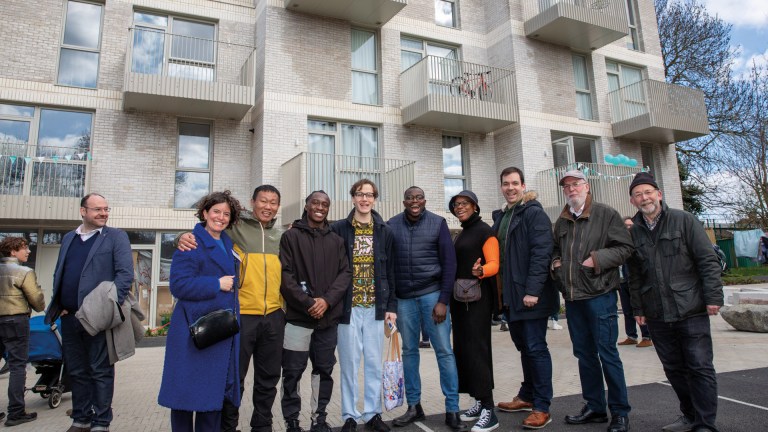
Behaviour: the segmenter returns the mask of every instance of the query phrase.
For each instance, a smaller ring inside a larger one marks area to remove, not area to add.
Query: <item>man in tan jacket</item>
[[[8,416],[5,426],[13,426],[35,420],[38,414],[32,412],[26,412],[24,396],[26,376],[26,365],[29,353],[30,317],[31,310],[42,311],[45,305],[43,292],[37,282],[35,273],[31,268],[21,265],[28,260],[30,253],[26,239],[18,237],[6,237],[0,244],[0,312],[0,351],[7,353],[7,361],[10,366],[10,373],[8,389]]]

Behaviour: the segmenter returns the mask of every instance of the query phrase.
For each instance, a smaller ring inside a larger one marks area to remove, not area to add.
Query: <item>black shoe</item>
[[[386,425],[382,419],[380,414],[377,414],[369,420],[366,424],[366,429],[376,432],[389,432],[390,430],[389,426]]]
[[[430,341],[420,341],[419,344],[419,348],[422,348],[427,349],[431,348],[431,346]]]
[[[402,427],[412,423],[416,421],[424,420],[425,418],[424,412],[419,402],[417,405],[411,406],[409,405],[406,413],[399,417],[393,420],[393,425],[397,427]]]
[[[325,419],[318,419],[317,421],[313,422],[310,428],[310,432],[333,432],[331,427],[326,423]]]
[[[606,413],[600,413],[592,411],[589,407],[585,404],[579,414],[571,416],[569,415],[565,416],[565,422],[569,424],[601,423],[608,422],[608,418]]]
[[[345,422],[341,429],[341,432],[356,432],[357,422],[352,418],[348,418]]]
[[[5,423],[5,426],[13,426],[33,421],[37,419],[37,412],[26,412],[19,416],[11,417],[9,416]]]
[[[6,361],[3,366],[4,367],[0,368],[0,376],[9,372],[9,365],[7,361]],[[1,421],[1,417],[0,419]]]
[[[455,430],[460,431],[466,431],[468,426],[461,422],[460,417],[460,412],[446,412],[445,419],[445,424]]]
[[[627,416],[621,416],[617,415],[612,417],[611,423],[607,429],[608,432],[628,432],[630,429],[629,420]]]
[[[300,423],[298,419],[287,419],[286,422],[286,432],[304,432],[302,428],[300,427]]]
[[[0,421],[4,419],[6,415],[5,412],[0,412]]]

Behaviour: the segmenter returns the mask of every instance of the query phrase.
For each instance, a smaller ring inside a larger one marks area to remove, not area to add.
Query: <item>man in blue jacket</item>
[[[511,402],[498,402],[499,410],[508,412],[533,411],[523,422],[523,427],[537,429],[543,428],[551,422],[549,407],[553,396],[552,375],[552,363],[546,340],[548,318],[559,309],[559,295],[548,276],[554,241],[551,232],[551,222],[538,201],[533,197],[525,199],[524,173],[517,167],[507,167],[500,173],[501,191],[507,203],[504,208],[493,213],[494,229],[499,239],[503,304],[508,305],[506,313],[510,334],[517,349],[521,354],[523,381],[518,393]]]
[[[112,418],[111,406],[114,388],[114,366],[110,365],[105,331],[91,336],[83,327],[75,316],[84,299],[96,286],[105,281],[114,281],[117,289],[118,301],[121,305],[128,294],[134,277],[130,243],[127,235],[124,231],[106,226],[110,211],[107,200],[99,194],[91,193],[82,198],[80,212],[83,222],[77,229],[66,234],[63,238],[55,270],[52,301],[46,312],[45,323],[52,323],[61,315],[62,352],[71,378],[73,411],[71,415],[73,422],[67,432],[97,432],[108,431]]]
[[[347,218],[335,222],[330,228],[344,240],[352,274],[352,279],[345,295],[343,313],[338,328],[338,341],[337,348],[339,355],[342,401],[342,418],[345,422],[341,432],[354,432],[360,419],[365,422],[368,429],[377,432],[387,432],[391,429],[382,421],[382,368],[384,336],[383,320],[394,324],[396,319],[397,301],[393,291],[395,286],[394,273],[394,238],[391,230],[373,208],[378,195],[378,189],[370,179],[362,179],[352,185],[350,191],[354,208]],[[362,354],[363,359],[364,377],[364,404],[362,413],[357,409],[358,395],[358,370]]]
[[[451,325],[448,310],[457,268],[455,251],[445,219],[425,209],[426,203],[424,191],[414,185],[404,192],[405,211],[391,218],[388,222],[394,233],[396,250],[395,263],[396,293],[398,301],[397,324],[402,336],[404,377],[408,411],[393,421],[394,426],[402,427],[426,417],[420,403],[421,395],[421,383],[419,371],[419,345],[421,325],[423,323],[436,354],[442,391],[445,397],[446,416],[445,423],[453,429],[461,430],[467,427],[461,422],[459,413],[458,378],[456,364],[450,341]]]

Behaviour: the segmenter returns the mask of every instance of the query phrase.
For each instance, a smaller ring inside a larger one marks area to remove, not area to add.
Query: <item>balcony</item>
[[[703,93],[699,90],[653,80],[646,79],[611,92],[609,94],[613,133],[615,137],[666,144],[683,141],[709,134],[707,111]]]
[[[380,27],[389,21],[403,8],[407,5],[407,0],[284,0],[285,9],[298,12],[340,19],[368,26]]]
[[[559,216],[567,202],[559,183],[560,177],[568,170],[578,169],[584,173],[590,186],[590,190],[595,201],[611,206],[623,216],[632,216],[638,211],[629,201],[629,187],[635,175],[640,172],[642,168],[602,164],[584,163],[580,162],[563,166],[557,167],[537,173],[537,179],[539,200],[553,223]]]
[[[525,0],[523,8],[525,14],[524,31],[527,36],[534,39],[586,52],[600,48],[628,35],[629,29],[625,0]]]
[[[488,133],[517,122],[518,118],[515,84],[513,71],[434,56],[427,56],[402,73],[400,83],[402,119],[404,125],[417,125],[464,132]]]
[[[255,103],[255,51],[253,47],[218,41],[165,33],[156,29],[131,28],[126,58],[124,85],[124,109],[130,111],[161,112],[184,116],[241,120]]]
[[[78,142],[77,146],[65,147],[34,145],[22,142],[0,142],[0,219],[43,220],[78,220],[80,199],[86,193],[87,189],[90,160],[89,142]]]
[[[349,191],[352,185],[361,178],[368,178],[378,186],[379,194],[375,208],[386,220],[403,210],[403,192],[414,184],[415,170],[415,161],[388,159],[373,157],[350,156],[302,152],[283,164],[280,169],[282,198],[282,223],[287,224],[301,217],[306,196],[312,191],[321,189],[327,192],[331,199],[331,206],[328,216],[329,221],[346,218],[353,207]]]

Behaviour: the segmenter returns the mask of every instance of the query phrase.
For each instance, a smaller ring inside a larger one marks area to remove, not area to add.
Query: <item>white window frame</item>
[[[353,82],[351,82],[352,90],[351,95],[352,103],[364,105],[378,106],[381,105],[382,96],[381,75],[381,62],[380,35],[377,31],[371,29],[352,27],[350,34],[350,57],[351,55],[351,38],[352,32],[357,31],[369,33],[373,34],[375,49],[374,47],[375,61],[375,70],[362,69],[353,67],[350,61],[351,75],[353,81],[354,79],[354,73],[360,73],[374,75],[376,84],[376,101],[371,104],[364,102],[355,101],[354,88]]]
[[[218,35],[219,27],[217,22],[201,19],[175,15],[168,13],[149,10],[137,9],[132,11],[132,24],[135,32],[137,28],[157,31],[168,37],[164,37],[163,50],[163,62],[160,74],[162,76],[170,76],[169,64],[183,64],[183,60],[189,59],[177,59],[172,56],[172,52],[173,48],[172,43],[175,36],[183,36],[173,32],[175,20],[205,24],[213,27],[213,38],[211,42],[213,46],[213,62],[207,62],[200,60],[195,60],[194,63],[210,67],[212,73],[210,81],[203,80],[209,82],[216,82],[217,78],[218,56]],[[141,13],[158,16],[163,16],[167,18],[168,22],[167,26],[154,25],[150,23],[141,22],[137,24],[134,20],[134,13]],[[134,44],[133,39],[128,42]]]
[[[459,0],[435,0],[435,24],[441,27],[459,29],[460,27]],[[438,22],[437,19],[437,7],[442,3],[449,3],[453,4],[453,25],[447,26]]]
[[[636,0],[626,0],[627,17],[628,21],[629,33],[626,46],[629,49],[637,51],[643,51],[643,45],[640,36],[640,25],[638,21],[639,15],[638,5]]]
[[[428,47],[432,46],[451,50],[455,53],[456,61],[461,61],[461,51],[459,46],[453,45],[447,43],[437,42],[431,40],[427,40],[416,36],[401,35],[401,40],[405,39],[414,42],[420,42],[422,46],[420,50],[413,48],[408,48],[404,47],[400,43],[400,51],[403,51],[421,54],[421,59],[424,59],[428,55]],[[402,69],[402,63],[400,68]]]
[[[586,113],[580,113],[578,107],[579,107],[578,98],[576,98],[576,109],[578,118],[584,120],[595,120],[595,113],[592,90],[590,86],[591,82],[590,65],[589,59],[587,56],[575,53],[572,53],[572,58],[579,57],[583,59],[584,63],[584,72],[588,88],[581,88],[577,87],[576,78],[576,71],[574,71],[574,84],[576,95],[584,94],[588,95],[590,102],[590,109],[589,116],[583,115]]]
[[[445,165],[443,162],[443,188],[445,204],[445,208],[450,211],[448,204],[451,197],[445,186],[445,180],[461,180],[463,184],[462,190],[470,189],[468,171],[469,167],[468,160],[469,153],[467,150],[465,135],[446,132],[443,132],[441,138],[441,156],[443,151],[445,148],[446,138],[458,138],[459,142],[461,158],[462,171],[462,175],[453,175],[445,173]]]
[[[592,137],[576,135],[571,135],[552,140],[553,163],[553,167],[557,168],[558,167],[566,166],[577,163],[598,163],[597,139]],[[577,161],[574,140],[579,139],[589,141],[591,161]],[[555,156],[558,148],[562,148],[566,153],[567,161],[565,165],[561,164],[558,165]]]
[[[212,189],[213,173],[214,137],[214,121],[195,119],[181,118],[177,120],[176,145],[176,151],[174,165],[174,178],[173,182],[174,188],[174,197],[173,208],[178,209],[191,209],[186,207],[176,207],[176,193],[175,188],[176,184],[175,179],[178,172],[203,173],[208,173],[208,190],[206,194],[210,193]],[[179,160],[181,129],[181,123],[191,124],[209,125],[208,168],[203,168],[183,167],[179,166]]]
[[[101,59],[100,53],[102,44],[104,16],[105,14],[105,4],[103,3],[85,0],[67,0],[64,9],[63,7],[62,29],[60,37],[60,46],[58,52],[58,57],[56,71],[56,85],[70,87],[88,89],[97,89],[100,71]],[[73,2],[93,5],[101,7],[99,27],[98,45],[95,49],[86,47],[64,44],[64,38],[66,33],[67,15],[69,4]],[[64,83],[59,83],[59,74],[61,66],[61,54],[64,49],[76,51],[96,53],[98,55],[96,69],[96,82],[94,87],[87,87]]]

